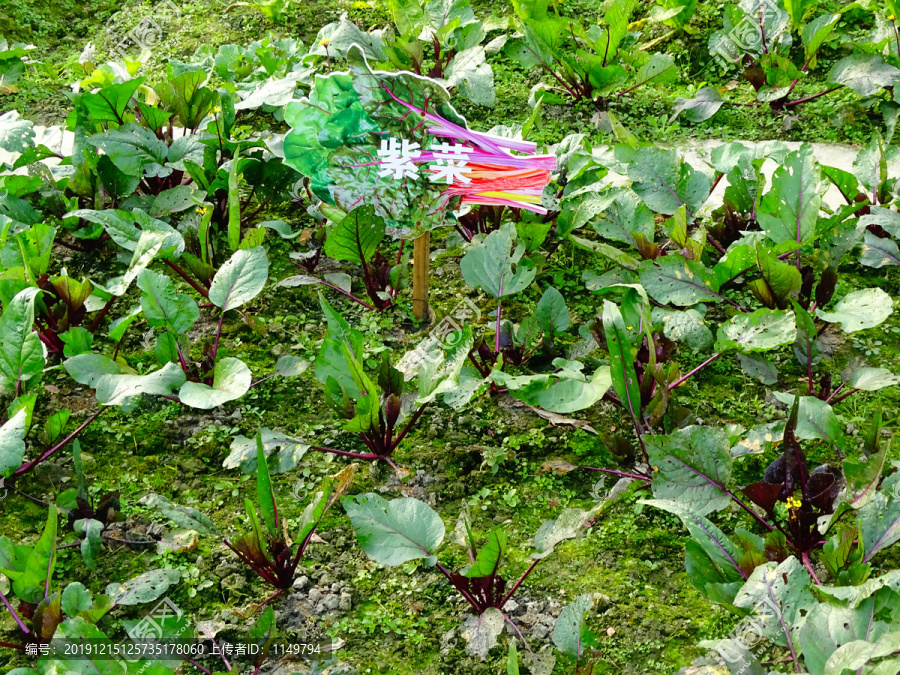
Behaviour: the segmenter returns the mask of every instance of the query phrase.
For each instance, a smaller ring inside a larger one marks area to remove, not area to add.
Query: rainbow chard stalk
[[[324,204],[348,213],[360,205],[371,205],[380,217],[403,238],[414,238],[443,224],[447,213],[465,205],[503,205],[545,213],[540,198],[557,163],[553,155],[534,155],[536,144],[472,131],[450,103],[448,91],[436,81],[407,72],[390,73],[371,70],[358,46],[347,51],[348,71],[316,77],[309,97],[289,103],[284,117],[292,128],[284,141],[285,163],[310,178],[310,189]]]

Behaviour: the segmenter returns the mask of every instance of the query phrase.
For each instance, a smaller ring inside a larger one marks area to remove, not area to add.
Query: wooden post
[[[429,317],[428,299],[429,283],[430,237],[430,232],[426,232],[414,240],[413,293],[413,312],[416,319],[420,321],[427,321]]]

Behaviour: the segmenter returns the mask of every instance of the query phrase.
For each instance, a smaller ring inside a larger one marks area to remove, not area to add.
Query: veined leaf
[[[800,149],[789,154],[775,172],[772,181],[772,188],[761,199],[757,218],[761,227],[776,245],[789,240],[804,245],[811,241],[815,234],[816,224],[821,206],[820,167],[814,156],[811,144],[803,143]]]
[[[216,364],[213,373],[213,386],[195,382],[186,382],[182,385],[178,395],[182,403],[191,407],[208,410],[241,397],[249,390],[252,380],[251,370],[239,359],[232,357],[228,357],[219,360]]]
[[[649,437],[646,444],[651,463],[659,469],[653,480],[653,494],[656,499],[675,501],[702,516],[725,508],[732,501],[726,486],[731,481],[732,458],[730,444],[724,432],[711,428],[693,426],[679,429],[667,436]]]
[[[376,494],[370,493],[344,499],[342,503],[356,532],[359,543],[364,552],[379,564],[395,566],[410,560],[423,559],[426,566],[434,566],[437,561],[437,548],[443,540],[445,528],[438,514],[425,503],[416,499],[404,498],[388,501]]]
[[[37,381],[45,366],[44,348],[37,333],[32,330],[34,319],[34,305],[37,295],[41,292],[38,288],[30,287],[18,292],[9,304],[3,308],[3,312],[0,316],[0,390],[4,389],[10,392],[15,392],[17,383],[22,383],[27,392],[31,380]]]
[[[768,351],[778,346],[795,342],[797,330],[793,311],[785,311],[762,308],[750,314],[740,314],[733,317],[719,328],[714,349],[719,352],[731,351],[748,352]]]
[[[224,312],[242,306],[254,298],[262,291],[268,277],[269,262],[264,247],[256,247],[249,249],[242,249],[235,252],[232,256],[216,273],[209,290],[209,300]]]
[[[516,229],[513,223],[506,223],[499,229],[489,234],[482,243],[471,249],[463,258],[460,263],[463,276],[468,285],[482,289],[498,299],[524,290],[535,277],[535,270],[529,260],[522,261],[525,251],[524,245],[516,244]]]
[[[893,300],[886,292],[879,288],[869,288],[851,292],[837,302],[832,311],[828,312],[819,309],[815,310],[818,317],[830,323],[840,323],[842,329],[846,334],[878,326],[890,316],[893,310],[892,306]]]
[[[375,214],[374,206],[364,205],[355,209],[345,216],[328,234],[324,247],[325,254],[338,260],[346,261],[361,265],[367,263],[386,234],[386,226],[383,218]]]

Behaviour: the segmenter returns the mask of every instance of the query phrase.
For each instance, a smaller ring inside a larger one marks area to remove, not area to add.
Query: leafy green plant
[[[797,671],[818,674],[852,669],[868,673],[889,672],[897,667],[894,651],[891,635],[898,635],[896,614],[888,608],[895,606],[894,571],[871,579],[873,557],[898,541],[893,532],[900,517],[896,496],[897,471],[883,479],[887,447],[879,447],[880,414],[865,438],[863,456],[844,458],[841,469],[825,464],[809,472],[807,460],[793,432],[798,423],[799,400],[795,402],[784,436],[784,453],[768,467],[762,480],[742,488],[743,494],[766,514],[764,519],[746,505],[742,507],[769,531],[764,539],[746,530],[736,530],[730,538],[704,516],[731,501],[743,502],[726,488],[730,462],[713,459],[712,445],[700,442],[702,431],[710,441],[716,432],[694,428],[692,444],[666,449],[659,455],[661,474],[653,486],[655,499],[643,502],[679,515],[694,537],[686,548],[686,566],[690,580],[712,599],[754,623],[754,634],[770,642],[776,654],[784,654]],[[700,642],[737,667],[759,667],[760,657],[742,637],[740,628],[726,639]],[[833,584],[823,584],[809,559],[816,550]],[[870,629],[856,634],[852,626],[862,620]],[[702,480],[691,480],[683,468],[691,467]]]
[[[428,342],[404,356],[395,368],[384,351],[374,379],[366,373],[362,333],[349,325],[320,293],[319,300],[328,324],[328,331],[315,362],[315,376],[325,387],[326,402],[344,421],[344,429],[359,435],[369,452],[359,452],[308,444],[298,439],[265,430],[267,447],[280,448],[278,471],[290,471],[309,449],[367,461],[383,461],[396,468],[392,455],[420,419],[428,405],[440,395],[450,406],[462,407],[474,394],[482,380],[461,380],[461,371],[472,345],[471,329],[467,328],[450,335],[446,344]],[[245,471],[251,470],[246,439],[240,437],[232,444],[231,455],[224,461],[227,467],[241,465]],[[416,378],[416,389],[406,384]]]
[[[155,600],[180,579],[178,570],[155,570],[144,573],[126,582],[109,584],[105,594],[92,598],[91,594],[81,583],[73,582],[62,592],[51,592],[52,579],[57,562],[58,518],[56,505],[51,503],[43,532],[33,546],[15,544],[5,536],[0,536],[0,571],[10,580],[12,593],[19,602],[17,611],[4,594],[0,592],[0,600],[17,625],[23,644],[4,643],[3,646],[24,651],[28,644],[48,644],[51,639],[86,637],[106,638],[94,625],[116,607],[135,605]],[[45,665],[50,659],[42,659]]]
[[[327,511],[348,489],[356,469],[355,465],[348,466],[338,474],[326,480],[318,491],[307,501],[295,539],[288,534],[287,523],[280,517],[268,467],[261,434],[256,437],[257,509],[249,499],[244,500],[250,531],[233,538],[223,534],[209,517],[192,507],[179,506],[156,494],[149,495],[144,501],[151,507],[157,508],[176,525],[216,537],[261,578],[276,589],[275,593],[264,600],[265,605],[293,585],[297,569],[318,526]],[[260,526],[258,513],[261,513],[265,531]]]
[[[486,543],[479,549],[465,513],[461,514],[454,535],[455,542],[464,549],[470,564],[457,572],[452,572],[439,562],[437,553],[445,534],[445,527],[439,515],[425,503],[409,497],[387,501],[378,495],[370,493],[346,498],[341,502],[352,523],[363,551],[377,563],[394,566],[413,560],[423,560],[424,566],[437,568],[468,603],[474,614],[464,621],[460,632],[467,641],[467,651],[484,659],[507,624],[511,626],[527,646],[527,641],[503,609],[541,560],[551,554],[558,543],[579,535],[589,514],[578,509],[565,509],[556,520],[546,521],[535,534],[531,565],[507,591],[507,582],[500,574],[504,559],[508,556],[507,535],[500,527],[488,534]]]
[[[333,60],[345,58],[351,45],[356,44],[364,49],[368,58],[380,69],[406,71],[430,78],[477,105],[493,106],[495,98],[493,70],[486,59],[486,54],[498,52],[505,41],[505,36],[498,37],[485,46],[481,45],[489,31],[506,27],[506,21],[494,20],[483,23],[477,19],[469,0],[391,0],[387,4],[394,27],[366,34],[345,17],[320,29],[306,63],[326,61],[330,71]]]
[[[637,4],[631,0],[617,0],[608,7],[599,26],[584,28],[579,20],[550,12],[547,0],[515,0],[516,24],[523,37],[510,39],[504,47],[504,53],[526,69],[540,68],[554,79],[553,85],[538,85],[532,93],[535,100],[564,104],[571,100],[591,102],[598,110],[605,110],[610,103],[647,84],[671,82],[678,76],[671,56],[657,52],[652,55],[638,48],[629,32],[629,20]]]
[[[11,44],[4,38],[0,36],[0,94],[9,94],[17,92],[18,88],[15,84],[25,71],[26,59],[28,52],[36,48],[34,45],[27,45],[23,43],[15,43]],[[6,114],[2,117],[10,116],[11,119],[15,119],[15,112]],[[4,134],[0,130],[0,138]],[[3,123],[0,119],[0,129]]]
[[[809,20],[815,5],[785,1],[759,3],[754,0],[742,0],[726,8],[723,29],[709,38],[709,53],[726,67],[735,65],[755,90],[757,102],[768,104],[773,111],[785,111],[845,87],[850,88],[861,97],[872,97],[885,89],[889,90],[900,78],[900,72],[891,53],[893,38],[886,35],[876,37],[871,43],[858,45],[858,51],[836,62],[826,78],[830,86],[813,94],[798,96],[793,91],[817,64],[820,49],[840,34],[837,29],[842,13],[821,14]],[[713,116],[724,102],[715,89],[707,87],[700,90],[696,99],[677,99],[674,114],[683,114],[689,121],[700,122]],[[803,62],[799,66],[792,60],[791,47],[794,42],[792,32],[798,32],[803,49]]]
[[[384,254],[379,250],[379,244],[385,239],[387,228],[384,219],[376,215],[374,207],[365,204],[345,215],[338,211],[334,216],[340,218],[328,232],[322,250],[329,257],[361,266],[364,286],[369,297],[368,303],[350,293],[350,278],[344,274],[330,274],[321,279],[306,275],[295,275],[278,282],[278,286],[292,287],[316,283],[320,283],[340,292],[366,308],[374,310],[384,310],[393,304],[399,292],[407,285],[408,267],[408,253],[404,257],[402,241],[395,264],[391,265]]]

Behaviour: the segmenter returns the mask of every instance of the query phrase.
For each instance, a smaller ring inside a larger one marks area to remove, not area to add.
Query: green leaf
[[[134,397],[144,394],[159,396],[173,396],[173,390],[183,385],[186,379],[183,370],[177,365],[170,362],[157,371],[144,375],[117,374],[118,368],[110,359],[93,354],[83,354],[64,361],[63,366],[72,378],[80,383],[93,387],[96,391],[97,400],[106,405],[120,405],[132,403]]]
[[[79,582],[73,582],[68,585],[63,592],[61,598],[61,607],[63,612],[70,617],[74,617],[84,611],[91,609],[93,605],[93,599],[91,593]]]
[[[93,519],[82,519],[75,522],[73,526],[76,534],[83,537],[80,548],[83,559],[87,567],[92,570],[97,571],[97,557],[102,547],[102,540],[101,536],[104,526],[99,520]]]
[[[820,167],[814,156],[812,145],[804,142],[798,150],[790,153],[776,170],[772,179],[772,188],[761,198],[757,219],[761,227],[776,245],[789,240],[804,245],[813,239],[822,202],[820,186]]]
[[[784,0],[784,7],[790,17],[792,26],[795,30],[800,28],[807,14],[813,10],[818,4],[813,0]]]
[[[503,556],[507,550],[507,539],[506,532],[498,528],[489,534],[487,543],[479,550],[475,562],[463,572],[463,576],[469,578],[488,577],[498,574]]]
[[[900,664],[900,660],[895,658],[872,665],[873,660],[893,654],[900,649],[900,630],[886,634],[876,642],[871,642],[864,640],[857,640],[843,644],[831,655],[826,663],[823,675],[841,675],[849,670],[855,672],[865,673],[867,675],[890,675],[897,672],[897,668]],[[862,669],[869,663],[871,668]]]
[[[639,384],[634,365],[635,350],[631,343],[628,331],[619,308],[613,303],[609,301],[604,301],[602,319],[607,346],[610,357],[610,374],[613,386],[622,405],[631,417],[633,422],[637,425],[641,420],[641,401]]]
[[[769,386],[778,382],[778,374],[777,367],[768,359],[753,353],[747,354],[743,353],[739,353],[739,361],[743,372],[753,379],[765,385]]]
[[[52,576],[56,564],[57,526],[58,521],[56,504],[50,504],[46,524],[42,533],[32,549],[28,549],[20,573],[14,575],[7,569],[6,574],[12,579],[12,590],[20,600],[33,604],[38,604],[45,597],[48,581]]]
[[[185,382],[179,391],[178,396],[182,403],[191,407],[207,410],[215,408],[225,403],[242,397],[249,389],[252,382],[252,374],[249,368],[239,359],[232,357],[227,357],[217,361],[213,373],[213,386],[195,382]]]
[[[860,606],[853,609],[824,603],[818,605],[800,629],[799,634],[803,651],[804,663],[810,672],[824,672],[826,664],[831,655],[842,645],[861,639],[878,643],[890,627],[882,621],[873,620],[875,612],[875,598],[870,598]]]
[[[551,285],[545,290],[537,304],[534,314],[537,324],[547,335],[554,336],[566,331],[570,324],[569,312],[562,294]]]
[[[37,333],[33,331],[35,299],[41,290],[31,287],[19,292],[3,310],[0,320],[0,388],[12,392],[16,391],[17,383],[22,383],[26,392],[32,380],[37,383],[45,365],[44,348]]]
[[[589,214],[587,219],[593,218],[591,224],[593,229],[604,238],[622,242],[638,248],[639,235],[648,241],[653,241],[655,233],[654,214],[631,189],[620,188],[604,193],[604,199],[594,205],[597,211]],[[568,202],[564,200],[564,205]]]
[[[260,429],[264,451],[267,457],[280,448],[274,466],[270,467],[274,472],[281,473],[294,469],[310,447],[301,440],[266,428]],[[257,456],[256,439],[240,435],[235,437],[230,447],[230,453],[223,463],[224,468],[234,468],[239,466],[243,473],[253,473],[256,469]]]
[[[27,429],[28,410],[22,409],[12,415],[0,428],[0,477],[5,478],[11,476],[13,472],[21,466],[26,448],[24,440]]]
[[[253,247],[255,248],[238,250],[232,256],[216,273],[209,290],[209,300],[224,312],[242,306],[257,296],[264,288],[268,275],[269,262],[264,247]]]
[[[257,498],[263,518],[270,536],[276,538],[278,537],[278,513],[265,454],[263,447],[261,433],[258,432],[256,437],[257,457]]]
[[[474,45],[455,54],[445,68],[444,75],[448,87],[456,87],[460,95],[477,105],[488,107],[493,106],[495,101],[495,93],[493,71],[486,59],[485,49],[480,45]]]
[[[79,99],[94,122],[100,123],[109,122],[124,124],[124,114],[133,95],[145,80],[145,78],[135,78],[105,87],[95,93],[83,92]]]
[[[717,527],[707,519],[690,508],[677,501],[652,499],[638,502],[665,510],[679,517],[690,532],[696,545],[705,556],[706,568],[702,569],[687,567],[693,583],[703,590],[707,590],[707,585],[739,582],[747,578],[740,564],[743,553],[742,549],[734,543]],[[699,559],[694,557],[691,564],[696,565]],[[695,548],[694,555],[698,552]]]
[[[109,281],[105,290],[114,296],[121,296],[126,293],[131,284],[144,269],[161,253],[169,238],[168,234],[161,232],[143,231],[135,247],[131,261],[128,268],[123,276]]]
[[[86,141],[104,152],[118,169],[128,176],[164,178],[172,173],[172,169],[164,166],[168,155],[168,146],[149,129],[130,123],[118,128],[89,136]]]
[[[864,234],[864,240],[860,250],[861,254],[860,259],[860,264],[873,268],[877,268],[900,265],[900,250],[894,240],[877,237],[869,231],[865,229]]]
[[[362,380],[363,337],[361,332],[351,328],[341,315],[334,310],[320,292],[319,300],[327,322],[327,333],[315,362],[315,374],[318,381],[324,384],[331,378],[337,381],[353,400],[362,398],[363,392],[359,385]]]
[[[585,622],[585,614],[594,607],[593,595],[589,594],[578,595],[575,600],[564,607],[556,621],[552,635],[552,639],[554,644],[561,653],[578,658],[587,647],[596,647],[597,644],[593,634],[587,629]]]
[[[772,562],[757,567],[750,576],[735,598],[734,606],[753,612],[753,619],[758,624],[760,637],[770,640],[782,647],[797,644],[800,620],[817,605],[810,591],[811,580],[807,571],[799,561],[792,556],[780,564]]]
[[[197,303],[190,296],[177,293],[173,283],[169,277],[144,268],[137,276],[137,285],[143,292],[141,296],[141,306],[148,323],[151,327],[160,328],[178,335],[186,333],[194,324],[199,317],[199,309]]]
[[[71,357],[84,353],[90,352],[93,341],[93,335],[85,328],[78,326],[58,335],[65,344],[63,352],[64,356]]]
[[[288,355],[280,356],[276,364],[275,369],[272,375],[284,377],[297,377],[306,371],[311,364],[306,360],[296,356]]]
[[[886,62],[881,55],[858,53],[846,57],[835,63],[828,77],[828,82],[833,84],[844,85],[852,89],[859,95],[864,97],[873,95],[883,88],[892,86],[900,80],[900,70]]]
[[[386,234],[386,226],[383,218],[376,216],[374,206],[364,205],[355,209],[345,216],[328,234],[324,247],[325,254],[335,259],[363,265],[369,261]]]
[[[364,552],[379,564],[395,566],[411,560],[424,559],[424,565],[431,567],[437,563],[437,548],[443,540],[445,528],[440,516],[424,502],[410,498],[402,498],[388,501],[376,494],[369,493],[344,499],[342,503],[356,532],[358,541]]]
[[[239,150],[235,150],[234,156],[231,161],[228,177],[227,188],[228,192],[227,201],[228,220],[227,229],[227,237],[229,248],[233,251],[237,251],[240,245],[241,233],[241,209],[239,187],[240,176],[239,171],[240,163]]]
[[[157,494],[152,493],[141,500],[141,504],[145,504],[150,508],[159,509],[162,514],[168,518],[179,527],[194,530],[202,534],[221,536],[221,533],[213,521],[207,516],[193,507],[185,507],[177,505]]]
[[[597,252],[607,257],[615,263],[626,270],[633,272],[639,271],[640,261],[632,256],[614,247],[604,243],[589,240],[574,236],[569,237],[577,245],[592,251]]]
[[[461,271],[467,284],[482,289],[498,299],[517,293],[527,288],[537,273],[529,259],[523,259],[526,247],[516,243],[516,229],[513,223],[507,222],[502,225],[500,229],[490,233],[482,243],[470,249],[460,262]]]
[[[662,323],[664,336],[671,340],[684,343],[696,353],[712,347],[714,340],[712,333],[705,323],[704,317],[698,311],[691,309],[680,311],[673,311],[655,307],[652,311],[652,319],[654,323]]]
[[[649,208],[658,213],[672,215],[682,206],[686,207],[689,222],[695,219],[700,208],[709,196],[710,184],[707,176],[682,160],[675,151],[653,147],[643,147],[637,151],[628,167],[628,177],[633,183],[632,188],[644,201]]]
[[[815,439],[820,439],[828,441],[840,450],[843,442],[842,435],[842,426],[830,405],[826,402],[811,396],[800,397],[797,426],[795,433],[798,438],[810,440]],[[774,392],[776,398],[787,405],[792,405],[795,397],[792,393]]]
[[[820,309],[816,309],[816,315],[821,319],[830,323],[840,323],[842,329],[846,334],[875,327],[884,322],[892,313],[892,299],[886,292],[879,288],[869,288],[852,292],[843,297],[834,307],[832,311],[827,312]]]
[[[815,67],[814,57],[820,47],[830,38],[836,27],[837,22],[842,18],[839,14],[824,14],[815,18],[806,25],[801,32],[801,40],[805,49],[805,59],[809,62],[812,67]],[[799,0],[788,0],[791,2],[796,2]],[[795,26],[799,25],[795,22]]]
[[[801,365],[806,367],[811,359],[813,366],[822,360],[823,346],[817,335],[817,330],[814,319],[800,304],[792,300],[797,326],[797,334],[793,348],[794,353]]]
[[[723,431],[705,427],[691,426],[683,429],[678,429],[668,436],[656,436],[647,438],[646,447],[652,464],[658,468],[653,480],[653,494],[656,499],[676,501],[701,516],[727,507],[731,500],[726,487],[731,480],[732,460],[729,440]]]
[[[724,100],[714,87],[703,87],[696,92],[695,98],[691,99],[680,97],[676,98],[670,121],[674,121],[681,113],[688,122],[697,123],[710,119],[724,104]]]
[[[159,569],[148,571],[122,583],[112,583],[106,586],[105,594],[118,606],[130,606],[147,603],[157,599],[182,577],[178,569]]]
[[[175,257],[179,256],[184,250],[184,238],[179,232],[165,222],[151,217],[139,210],[130,211],[118,210],[100,210],[81,209],[65,213],[64,218],[81,218],[93,223],[101,224],[116,244],[130,251],[134,251],[138,248],[143,234],[147,231],[164,232],[167,236],[160,250],[165,253],[171,253]],[[136,227],[135,223],[140,224],[140,229]]]
[[[892,374],[888,369],[864,367],[859,368],[852,372],[848,380],[848,385],[853,388],[865,391],[877,391],[886,387],[900,384],[900,377]]]
[[[554,550],[556,545],[563,541],[575,538],[585,531],[585,522],[591,515],[588,511],[572,508],[566,508],[554,519],[546,521],[540,526],[535,534],[533,545],[535,550],[530,557],[535,560],[542,559],[550,555]]]
[[[351,464],[335,475],[327,478],[305,507],[300,519],[297,539],[302,542],[306,542],[311,536],[321,520],[334,503],[344,495],[351,485],[356,471],[356,464]]]
[[[90,504],[90,498],[84,473],[81,452],[81,447],[79,439],[75,439],[72,446],[73,462],[73,466],[76,477],[77,489],[77,496]]]
[[[879,552],[900,541],[900,498],[877,492],[867,504],[860,509],[858,519],[859,531],[865,553],[862,563],[867,563]],[[895,486],[898,480],[894,480]]]
[[[520,675],[518,660],[518,656],[516,648],[516,642],[513,640],[509,640],[509,651],[507,661],[507,675]]]
[[[883,588],[887,588],[900,592],[900,570],[890,570],[881,576],[867,580],[856,586],[837,587],[824,585],[818,588],[817,592],[837,600],[851,609],[856,609],[866,600]]]
[[[207,87],[202,86],[208,77],[204,70],[197,70],[184,72],[158,85],[155,90],[165,107],[175,111],[175,118],[180,121],[185,128],[195,130],[205,118],[220,101],[217,92]]]
[[[274,608],[270,604],[247,634],[248,642],[258,645],[259,651],[253,662],[258,670],[261,665],[267,656],[276,633],[276,622]]]
[[[588,408],[601,399],[612,383],[610,369],[605,366],[599,367],[589,379],[581,371],[583,364],[563,359],[556,359],[553,364],[560,370],[551,374],[512,376],[497,369],[491,370],[490,379],[502,387],[508,388],[510,396],[554,413],[565,414]]]
[[[648,260],[643,261],[640,266],[640,282],[650,296],[659,303],[685,307],[706,301],[717,301],[723,299],[717,294],[719,282],[711,272],[700,262],[687,260],[678,255],[669,255],[654,261]]]
[[[480,616],[469,616],[464,622],[460,629],[460,634],[466,641],[466,652],[483,660],[487,658],[488,653],[497,643],[497,639],[505,627],[505,619],[501,611],[493,607],[488,607]]]
[[[796,339],[797,329],[793,311],[785,311],[762,308],[750,314],[740,314],[733,317],[718,329],[716,343],[714,349],[718,352],[737,351],[747,353],[771,350],[781,345],[793,343]]]
[[[789,306],[792,298],[797,296],[801,290],[802,280],[800,272],[796,267],[781,261],[775,256],[769,253],[761,244],[757,244],[757,262],[762,278],[752,281],[749,285],[750,289],[759,301],[770,309],[784,309]]]
[[[21,119],[17,110],[11,110],[0,115],[0,149],[10,153],[17,153],[24,152],[33,146],[35,137],[32,121]]]

